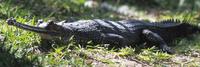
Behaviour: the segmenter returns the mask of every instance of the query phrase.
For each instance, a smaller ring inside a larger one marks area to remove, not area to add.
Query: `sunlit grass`
[[[137,57],[138,59],[146,61],[150,63],[156,63],[163,62],[165,60],[172,58],[173,56],[166,53],[159,52],[155,50],[153,49],[155,48],[151,48],[147,49],[144,49]]]
[[[74,45],[73,41],[69,44],[63,44],[66,46],[55,47],[49,52],[45,53],[39,52],[36,51],[38,50],[32,47],[36,47],[40,45],[40,36],[35,33],[17,28],[13,26],[8,26],[6,23],[6,19],[10,17],[15,17],[17,21],[18,21],[25,24],[32,25],[32,26],[36,25],[36,20],[39,19],[43,19],[47,20],[49,19],[62,20],[72,16],[73,17],[78,17],[78,19],[87,19],[100,18],[104,19],[117,20],[122,19],[121,16],[115,13],[107,11],[102,11],[98,9],[95,10],[98,12],[92,11],[95,9],[91,9],[83,7],[84,0],[76,0],[78,1],[70,0],[71,1],[60,0],[56,1],[52,0],[43,0],[42,4],[37,2],[38,1],[30,0],[35,2],[33,3],[38,3],[37,5],[42,6],[46,6],[46,9],[41,8],[37,7],[38,9],[31,10],[33,6],[37,6],[34,4],[29,4],[29,6],[17,5],[11,4],[15,1],[11,0],[9,0],[4,2],[0,3],[0,30],[3,34],[1,35],[6,36],[5,47],[3,47],[3,48],[8,50],[7,54],[1,54],[6,56],[4,57],[0,57],[0,59],[3,59],[7,57],[10,58],[10,53],[13,57],[12,58],[8,60],[13,60],[13,62],[17,59],[18,61],[22,61],[21,65],[30,63],[35,64],[32,66],[60,66],[58,67],[67,66],[72,66],[79,67],[92,66],[92,62],[90,62],[90,60],[98,62],[101,62],[105,64],[111,65],[119,64],[111,60],[114,59],[119,58],[123,59],[134,58],[152,65],[156,65],[160,63],[166,62],[169,61],[170,63],[170,59],[180,55],[187,55],[192,57],[194,51],[195,52],[200,52],[200,41],[200,36],[199,35],[195,35],[192,37],[182,39],[178,39],[178,40],[174,42],[175,46],[172,46],[175,50],[177,54],[173,55],[171,55],[164,53],[160,52],[153,48],[144,49],[139,53],[135,53],[136,49],[129,47],[122,48],[118,50],[119,49],[112,49],[110,50],[106,48],[108,47],[102,47],[98,45],[96,46],[90,46],[89,44],[87,48],[83,48],[78,45]],[[166,11],[161,14],[156,20],[171,19],[171,18],[176,19],[192,21],[190,23],[194,24],[199,23],[199,15],[197,11],[189,12],[181,12],[173,13],[169,11],[168,12]],[[5,65],[15,66],[9,61],[5,60],[0,60],[0,62],[8,63]],[[189,64],[192,66],[198,66],[199,62],[196,60]],[[151,19],[151,17],[145,17],[139,16],[145,19]],[[72,46],[76,48],[73,49],[68,49]],[[51,8],[54,10],[47,11],[49,8]],[[198,59],[200,59],[197,57],[193,57]],[[0,64],[1,67],[4,64]],[[22,59],[22,60],[18,60],[18,59]],[[13,46],[10,48],[8,47]]]

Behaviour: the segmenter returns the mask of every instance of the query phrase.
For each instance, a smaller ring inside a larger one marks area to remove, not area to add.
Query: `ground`
[[[107,19],[111,20],[134,19],[148,21],[158,21],[166,19],[170,19],[189,20],[191,24],[198,24],[199,22],[200,15],[199,11],[200,7],[198,6],[199,0],[184,1],[186,0],[177,0],[177,2],[172,1],[152,0],[147,1],[141,0],[142,1],[136,0],[119,0],[115,1],[113,0],[102,2],[101,0],[97,0],[90,2],[83,0],[29,0],[25,1],[19,0],[0,0],[0,62],[0,66],[8,67],[12,67],[17,65],[22,66],[56,66],[60,67],[64,66],[81,67],[139,67],[161,67],[165,66],[167,67],[176,66],[180,66],[199,67],[200,63],[200,34],[191,35],[190,37],[182,38],[178,39],[171,44],[171,46],[176,52],[175,54],[171,55],[161,52],[155,49],[155,47],[142,49],[139,51],[135,48],[126,47],[121,49],[116,49],[114,48],[110,50],[106,47],[102,47],[98,45],[91,45],[88,42],[88,46],[85,48],[75,45],[73,41],[69,44],[62,44],[65,46],[57,46],[58,44],[52,45],[53,49],[48,52],[42,52],[36,48],[40,45],[40,37],[35,33],[27,31],[10,26],[5,23],[6,19],[12,17],[16,18],[20,22],[31,25],[36,25],[36,20],[40,19],[49,20],[61,21],[62,20],[73,18],[76,20],[85,19]],[[74,47],[74,49],[69,49],[70,47]]]

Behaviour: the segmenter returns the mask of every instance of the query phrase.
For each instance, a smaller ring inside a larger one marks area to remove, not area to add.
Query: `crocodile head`
[[[46,39],[54,39],[60,37],[60,34],[62,34],[54,30],[48,29],[47,30],[49,23],[42,23],[44,22],[40,20],[37,22],[41,23],[37,25],[37,27],[32,26],[20,23],[21,22],[17,22],[14,18],[11,18],[7,19],[7,24],[10,25],[20,28],[26,30],[38,33],[41,37],[41,38]]]
[[[55,23],[54,21],[50,20],[47,22],[43,22],[42,20],[38,20],[37,27],[44,28],[46,30],[53,31],[59,33],[63,33],[64,31],[62,25],[64,22]]]

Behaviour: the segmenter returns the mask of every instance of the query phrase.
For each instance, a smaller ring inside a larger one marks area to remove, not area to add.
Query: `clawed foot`
[[[174,54],[175,53],[173,49],[172,49],[166,45],[162,45],[160,48],[163,52],[167,52],[169,54]]]
[[[10,19],[6,19],[8,20],[6,21],[8,25],[14,25],[16,23],[16,19],[12,18],[8,18]]]

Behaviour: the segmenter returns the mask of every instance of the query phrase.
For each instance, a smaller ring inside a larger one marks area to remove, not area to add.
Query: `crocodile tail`
[[[177,19],[168,19],[166,20],[159,21],[159,23],[178,23],[183,22]]]
[[[13,21],[7,21],[8,24],[11,25],[15,26],[19,28],[24,29],[30,31],[36,32],[37,33],[41,33],[53,35],[56,35],[58,33],[51,31],[47,30],[43,28],[37,27],[32,26],[20,23],[21,22]],[[13,23],[11,24],[8,23]]]

